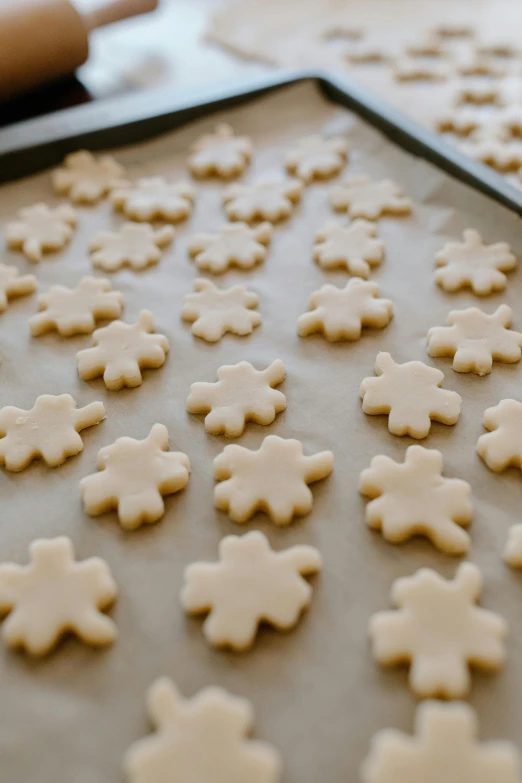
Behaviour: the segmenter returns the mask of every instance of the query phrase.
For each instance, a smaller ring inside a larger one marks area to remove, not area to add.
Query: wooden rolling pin
[[[108,0],[82,16],[69,0],[0,0],[0,100],[4,100],[71,73],[87,60],[89,48],[88,36],[91,30],[134,16],[154,10],[158,4],[158,0]]]

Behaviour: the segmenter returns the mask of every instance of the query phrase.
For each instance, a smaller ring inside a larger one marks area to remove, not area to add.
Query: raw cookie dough
[[[427,347],[428,354],[433,357],[453,357],[453,370],[460,372],[473,372],[481,376],[491,373],[494,359],[505,363],[514,363],[519,361],[522,355],[522,333],[510,330],[512,319],[512,310],[507,304],[501,304],[493,314],[488,314],[475,307],[450,311],[447,320],[447,327],[433,327],[429,330],[427,338],[428,342]]]
[[[28,295],[34,292],[37,286],[37,279],[33,274],[21,275],[16,267],[11,265],[7,265],[0,263],[0,313],[2,313],[8,308],[8,300],[11,298]]]
[[[125,386],[133,388],[142,384],[142,369],[157,369],[164,364],[170,343],[165,335],[154,333],[153,315],[148,310],[142,310],[136,323],[128,324],[118,320],[94,332],[92,348],[82,350],[77,353],[77,361],[78,373],[83,380],[88,381],[103,375],[104,382],[108,390],[119,390]]]
[[[218,381],[214,383],[198,382],[192,384],[187,401],[187,410],[193,414],[205,413],[205,430],[214,435],[223,434],[229,437],[238,437],[244,432],[246,421],[253,421],[259,424],[266,425],[273,423],[277,414],[286,408],[286,399],[283,393],[273,388],[283,382],[286,374],[283,362],[277,359],[263,370],[256,370],[247,360],[234,365],[224,365],[217,370]]]
[[[303,609],[309,605],[312,595],[312,589],[302,576],[316,573],[321,567],[322,562],[320,554],[316,548],[302,545],[292,547],[280,552],[273,552],[266,536],[257,530],[242,536],[226,536],[219,544],[219,563],[194,563],[185,568],[184,585],[181,595],[181,603],[186,612],[193,614],[209,614],[203,625],[203,632],[208,642],[216,647],[230,647],[237,651],[244,651],[253,645],[260,623],[267,623],[281,630],[287,630],[295,626]]]
[[[384,215],[396,215],[400,216],[410,214],[412,209],[412,201],[404,195],[398,186],[390,180],[372,181],[368,175],[363,174],[345,178],[347,179],[330,189],[330,204],[337,211],[347,211],[351,218],[365,218],[369,220],[375,220]]]
[[[508,626],[502,617],[475,605],[482,591],[482,576],[478,567],[470,563],[463,563],[458,567],[454,580],[447,580],[432,569],[423,568],[410,577],[399,578],[392,586],[392,602],[397,608],[392,611],[379,612],[371,617],[369,628],[374,657],[381,665],[392,666],[405,663],[410,664],[409,684],[418,697],[456,699],[466,696],[470,688],[469,665],[489,672],[501,668],[505,659],[505,639]]]
[[[522,469],[522,402],[511,399],[502,399],[498,405],[489,408],[484,412],[483,425],[489,432],[480,436],[477,443],[477,452],[491,470],[500,472],[511,466]]]
[[[248,271],[266,259],[267,247],[270,243],[273,229],[271,223],[264,222],[253,228],[242,222],[223,225],[217,233],[200,233],[192,236],[188,244],[188,252],[193,257],[199,270],[220,274],[235,266]]]
[[[261,324],[261,315],[252,308],[257,308],[258,298],[256,294],[247,290],[245,286],[235,285],[227,289],[221,289],[209,280],[199,278],[194,281],[194,293],[185,295],[184,303],[181,314],[182,319],[192,324],[192,334],[208,342],[217,342],[228,332],[242,336],[251,334],[254,328]]]
[[[81,492],[85,510],[89,515],[94,516],[116,509],[122,529],[133,530],[144,524],[156,522],[164,515],[165,509],[162,495],[176,493],[188,484],[190,469],[189,457],[181,452],[169,452],[167,427],[157,422],[152,428],[148,436],[142,440],[122,436],[112,444],[101,449],[98,453],[98,472],[83,478],[81,482]]]
[[[377,238],[377,228],[375,223],[360,219],[353,222],[348,226],[333,222],[329,223],[316,232],[313,252],[315,261],[325,270],[343,268],[351,274],[364,278],[368,278],[372,267],[379,265],[384,257],[385,245],[383,241]]]
[[[470,286],[474,294],[481,296],[504,290],[507,282],[505,272],[515,269],[517,262],[515,256],[506,242],[501,242],[489,245],[485,245],[480,234],[475,229],[468,229],[463,232],[463,242],[448,242],[435,256],[436,265],[435,280],[440,287],[449,292],[454,292]]]
[[[156,733],[133,744],[126,752],[123,765],[127,783],[165,783],[170,780],[184,783],[279,783],[281,776],[281,760],[276,750],[266,743],[248,738],[253,722],[253,709],[248,701],[231,695],[219,687],[207,687],[190,700],[183,699],[172,681],[164,676],[154,682],[147,692],[147,712]]]
[[[139,224],[129,222],[124,224],[118,232],[104,231],[97,233],[90,242],[91,260],[94,267],[100,268],[107,272],[114,272],[127,266],[135,270],[140,271],[151,265],[157,264],[161,257],[161,249],[169,245],[173,240],[175,233],[174,227],[168,225],[156,230],[149,224],[145,223]]]
[[[361,768],[361,783],[420,783],[450,783],[450,780],[460,783],[519,783],[521,772],[521,758],[516,746],[509,742],[496,742],[479,743],[477,739],[478,729],[476,714],[470,706],[463,703],[448,704],[432,701],[418,705],[415,718],[415,735],[412,737],[397,729],[386,729],[377,733],[372,740],[370,753]]]
[[[318,332],[323,334],[329,341],[348,340],[358,340],[361,336],[363,325],[381,329],[388,324],[393,315],[393,305],[390,299],[380,298],[379,284],[352,278],[342,289],[327,283],[313,293],[309,301],[309,311],[299,316],[297,329],[299,336],[304,337]]]
[[[50,467],[56,467],[62,464],[66,459],[83,451],[83,443],[79,433],[83,429],[98,424],[105,416],[104,403],[97,401],[80,408],[70,394],[62,394],[57,396],[45,394],[39,396],[30,410],[26,410],[12,406],[7,406],[0,409],[0,464],[4,464],[6,469],[15,472],[23,470],[35,459],[39,457]]]
[[[202,135],[191,147],[192,153],[188,160],[188,168],[195,177],[203,177],[216,176],[227,179],[241,175],[246,170],[254,151],[252,142],[249,138],[242,136],[235,136],[232,127],[225,123],[221,123],[216,126],[214,133]]]
[[[249,223],[261,220],[266,220],[275,223],[287,218],[292,214],[295,204],[300,200],[303,190],[303,185],[301,181],[294,178],[284,178],[280,179],[262,179],[250,184],[232,184],[223,191],[223,201],[228,219],[235,221],[243,221]]]
[[[52,539],[36,539],[30,545],[30,563],[24,567],[14,563],[0,563],[0,614],[9,614],[3,625],[2,636],[7,646],[14,648],[23,648],[32,655],[43,655],[49,652],[64,634],[73,633],[88,644],[96,646],[111,644],[117,638],[117,630],[114,622],[101,612],[112,604],[117,594],[117,588],[107,564],[102,558],[94,557],[79,562],[75,561],[72,541],[67,537],[62,536]]]
[[[107,279],[88,276],[82,278],[77,286],[71,289],[61,285],[53,285],[46,293],[38,295],[38,303],[40,312],[32,316],[29,320],[30,329],[33,336],[39,336],[54,329],[62,336],[67,337],[78,334],[91,334],[95,328],[95,319],[107,319],[111,320],[120,316],[123,310],[124,302],[123,294],[118,291],[111,291],[112,285]]]
[[[73,202],[78,203],[94,204],[113,189],[125,185],[125,170],[111,155],[103,155],[96,158],[88,151],[79,151],[66,156],[63,166],[52,173],[52,180],[54,188],[59,194],[67,194]]]
[[[304,456],[302,443],[294,439],[286,439],[273,435],[265,437],[259,450],[251,450],[238,445],[228,445],[214,460],[214,472],[216,481],[221,482],[214,489],[215,508],[227,512],[232,520],[238,523],[246,522],[256,511],[265,511],[276,525],[288,525],[295,515],[305,515],[312,510],[313,496],[307,484],[326,478],[333,471],[333,455],[331,451],[325,451],[309,456]]]
[[[319,135],[311,135],[300,139],[296,142],[295,147],[285,155],[285,167],[290,174],[295,175],[306,183],[310,183],[315,179],[326,179],[336,176],[345,165],[348,157],[349,147],[347,140],[340,137],[325,138]]]
[[[193,186],[185,181],[169,182],[162,176],[137,179],[136,183],[114,190],[111,195],[111,201],[116,210],[120,210],[131,220],[143,222],[150,222],[154,220],[162,220],[173,223],[182,221],[188,218],[192,212],[196,192]]]
[[[522,524],[515,524],[510,527],[506,544],[504,551],[503,558],[506,564],[513,568],[522,568]]]
[[[444,373],[419,361],[411,361],[398,365],[387,352],[379,352],[377,356],[375,366],[376,377],[367,377],[361,382],[360,393],[364,413],[372,415],[388,414],[388,429],[392,434],[401,436],[406,434],[418,439],[426,437],[430,433],[431,419],[450,426],[458,421],[462,399],[456,392],[440,388]]]
[[[424,535],[440,550],[449,554],[459,555],[468,552],[470,537],[461,527],[469,524],[472,517],[471,488],[467,482],[456,478],[447,479],[442,476],[443,458],[440,451],[426,449],[419,445],[412,445],[406,451],[405,462],[399,463],[384,455],[373,457],[370,467],[361,472],[359,488],[362,494],[372,499],[366,508],[366,522],[371,529],[380,530],[387,542],[400,543],[416,535]]]
[[[20,250],[31,262],[36,263],[42,260],[44,252],[57,251],[65,247],[71,238],[78,219],[77,212],[67,204],[52,208],[41,202],[32,206],[23,208],[17,213],[17,220],[7,224],[5,231],[6,242],[9,248]]]

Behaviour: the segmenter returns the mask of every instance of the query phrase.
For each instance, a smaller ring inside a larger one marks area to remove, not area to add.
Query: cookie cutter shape
[[[388,414],[388,429],[392,434],[400,436],[407,434],[414,438],[421,439],[429,434],[432,420],[449,425],[454,425],[458,421],[462,399],[456,392],[440,388],[444,373],[419,361],[411,361],[401,364],[396,363],[388,352],[379,352],[376,359],[375,370],[377,377],[366,377],[361,384],[360,391],[363,412],[371,415]]]
[[[51,252],[61,250],[70,240],[77,222],[77,212],[67,204],[52,208],[42,202],[22,209],[17,213],[17,220],[7,224],[5,232],[6,241],[9,248],[21,250],[28,260],[34,263],[41,261],[44,252]]]
[[[214,490],[215,507],[226,512],[232,520],[238,523],[246,522],[257,510],[266,512],[276,525],[288,525],[295,515],[306,515],[312,510],[313,496],[307,484],[326,478],[333,471],[333,455],[331,451],[325,451],[309,456],[304,456],[302,443],[294,439],[286,439],[271,434],[263,440],[260,448],[254,451],[235,444],[226,446],[222,453],[214,459],[214,476],[219,483]]]
[[[522,524],[515,524],[510,527],[506,544],[503,556],[504,562],[512,568],[522,568]]]
[[[57,395],[39,395],[30,411],[12,406],[7,406],[0,409],[0,464],[4,464],[6,469],[15,472],[23,470],[35,459],[39,457],[50,467],[58,467],[70,456],[74,456],[83,450],[83,443],[79,433],[83,429],[98,424],[105,416],[105,410],[102,402],[97,401],[80,408],[70,394]]]
[[[61,285],[53,285],[46,293],[39,295],[38,300],[40,312],[32,316],[29,320],[30,329],[33,336],[39,336],[55,329],[61,336],[67,337],[78,334],[87,334],[92,333],[95,327],[95,320],[99,318],[110,319],[118,318],[121,314],[124,304],[123,294],[118,291],[112,291],[110,282],[106,279],[87,276],[82,278],[77,286],[71,289]]]
[[[303,185],[300,180],[293,178],[284,178],[280,179],[263,179],[250,184],[234,184],[227,187],[223,193],[223,201],[226,213],[230,220],[247,222],[264,221],[275,223],[288,218],[292,214],[295,204],[299,202],[303,191]]]
[[[298,140],[294,148],[285,155],[285,167],[290,174],[295,175],[306,183],[309,183],[316,179],[326,179],[336,176],[345,165],[348,157],[349,147],[347,140],[341,137],[325,138],[319,135],[309,135]]]
[[[343,182],[333,187],[330,192],[330,204],[336,211],[347,211],[351,218],[365,218],[369,220],[375,220],[384,215],[402,216],[410,214],[412,209],[412,201],[404,195],[400,188],[390,180],[372,181],[368,175],[363,174],[346,178]]]
[[[153,315],[148,310],[142,310],[137,323],[129,324],[117,320],[105,327],[96,330],[93,334],[93,347],[77,352],[77,366],[80,377],[87,382],[102,375],[106,388],[110,390],[119,390],[125,387],[137,387],[143,382],[141,369],[157,369],[164,364],[169,348],[169,342],[165,335],[154,333]]]
[[[489,408],[484,412],[483,425],[489,432],[480,436],[477,443],[477,452],[491,470],[501,472],[510,466],[517,467],[522,470],[522,402],[511,399],[502,399],[498,405]]]
[[[37,286],[37,280],[35,276],[30,274],[25,275],[21,275],[16,267],[11,265],[7,265],[0,263],[0,313],[4,312],[8,306],[8,300],[11,298],[28,295],[34,292]]]
[[[242,222],[223,225],[217,233],[203,233],[195,234],[190,240],[188,246],[189,254],[193,257],[199,270],[220,274],[235,266],[244,270],[249,270],[265,260],[268,246],[272,237],[272,225],[268,222],[263,222],[257,226],[251,227]]]
[[[351,278],[343,289],[329,284],[323,286],[312,294],[309,303],[309,311],[299,316],[297,328],[299,336],[304,337],[318,332],[324,335],[328,341],[351,340],[358,340],[361,336],[363,325],[381,329],[388,324],[393,315],[393,305],[391,300],[379,297],[380,290],[377,283],[360,280],[359,278]]]
[[[273,388],[284,381],[286,373],[282,360],[276,360],[263,370],[256,370],[253,365],[244,360],[235,365],[224,365],[217,370],[218,381],[214,383],[198,382],[192,384],[187,401],[187,410],[194,414],[205,413],[205,430],[214,435],[223,434],[229,437],[238,437],[244,432],[246,421],[253,421],[259,424],[268,425],[274,421],[277,414],[286,408],[286,399],[283,393]]]
[[[126,752],[123,766],[128,783],[164,783],[168,780],[198,783],[208,781],[217,783],[279,783],[281,776],[281,763],[279,755],[268,743],[248,739],[253,723],[253,709],[248,701],[231,695],[219,687],[207,687],[190,700],[184,700],[170,678],[162,677],[154,682],[147,692],[147,711],[156,733],[136,742]]]
[[[13,563],[0,563],[0,615],[9,615],[3,624],[2,635],[7,647],[23,648],[32,655],[43,655],[49,652],[66,632],[72,632],[88,644],[95,646],[111,644],[117,638],[117,630],[113,621],[100,611],[109,607],[116,598],[117,588],[106,562],[96,556],[80,562],[75,561],[72,541],[67,537],[61,536],[53,539],[36,539],[30,545],[30,564],[23,566]]]
[[[372,267],[379,265],[384,257],[385,246],[383,241],[377,238],[377,228],[375,224],[367,220],[358,219],[347,226],[331,222],[315,233],[314,260],[324,269],[328,270],[340,268],[346,269],[350,274],[365,278],[369,276]]]
[[[453,478],[449,479],[442,476],[443,458],[440,451],[426,449],[418,444],[407,448],[404,463],[398,463],[386,456],[380,455],[373,458],[370,466],[361,473],[359,489],[361,493],[372,499],[366,508],[366,522],[371,529],[380,530],[384,538],[391,543],[400,543],[416,535],[424,535],[442,552],[458,555],[468,552],[470,537],[461,527],[470,523],[472,517],[471,486],[464,480]]]
[[[116,210],[120,210],[131,220],[146,222],[161,220],[174,223],[185,220],[191,215],[195,198],[195,188],[189,183],[184,181],[170,182],[163,177],[157,176],[138,179],[135,183],[114,190],[111,195],[111,201]]]
[[[90,516],[97,516],[116,508],[121,526],[128,530],[133,530],[145,523],[154,523],[162,517],[165,511],[163,495],[175,493],[186,487],[189,479],[190,467],[189,457],[181,452],[169,452],[167,427],[156,422],[145,439],[139,440],[128,437],[120,437],[112,444],[101,449],[98,454],[98,472],[83,478],[80,486],[85,509]]]
[[[208,342],[217,342],[228,332],[241,336],[249,335],[261,322],[261,315],[252,308],[257,308],[258,300],[257,295],[241,285],[235,285],[227,289],[221,289],[209,280],[199,278],[194,281],[194,293],[185,295],[184,303],[181,314],[183,320],[192,323],[192,334]]]
[[[157,264],[161,257],[161,250],[171,243],[175,235],[173,227],[169,225],[156,230],[148,223],[137,224],[128,222],[117,232],[104,231],[97,233],[89,243],[89,249],[92,254],[91,259],[94,267],[100,268],[107,272],[114,272],[127,266],[135,270],[140,271],[151,265]]]
[[[63,166],[55,170],[52,174],[52,180],[55,191],[59,193],[68,195],[71,200],[76,203],[94,204],[113,189],[127,184],[125,180],[125,170],[111,155],[93,156],[91,152],[84,150],[69,154],[65,157]]]
[[[497,127],[492,125],[476,129],[460,146],[463,152],[476,160],[492,167],[501,172],[518,171],[522,165],[522,140],[511,138],[509,132],[501,126]]]
[[[204,134],[191,146],[192,153],[188,160],[188,166],[193,176],[200,177],[216,176],[222,178],[227,179],[239,176],[246,170],[254,151],[253,145],[250,139],[244,136],[235,136],[232,127],[225,123],[221,123],[216,126],[214,133]]]
[[[412,576],[395,580],[392,589],[392,601],[396,609],[377,613],[371,618],[369,629],[374,656],[381,665],[393,666],[403,663],[410,664],[409,685],[419,698],[439,697],[453,699],[463,698],[470,690],[470,666],[488,671],[495,671],[502,667],[505,659],[505,639],[508,624],[500,616],[475,605],[482,591],[482,576],[478,567],[470,563],[463,563],[458,567],[454,580],[447,580],[431,569],[422,568]]]
[[[477,739],[478,731],[476,714],[469,705],[462,703],[447,704],[433,701],[423,703],[417,707],[415,719],[415,735],[411,737],[396,729],[387,729],[379,732],[373,737],[370,753],[361,768],[361,783],[411,783],[422,780],[428,783],[447,783],[451,778],[462,783],[517,783],[521,773],[520,754],[512,743],[499,741],[479,743]]]
[[[476,307],[450,311],[446,327],[433,327],[428,331],[427,353],[433,357],[453,357],[453,369],[458,372],[473,372],[481,376],[491,373],[494,360],[506,363],[517,363],[522,355],[522,333],[511,330],[512,310],[507,304],[501,304],[494,313],[488,314]]]
[[[466,287],[470,287],[474,294],[482,296],[504,290],[508,281],[504,272],[513,270],[517,263],[515,256],[507,242],[500,242],[489,245],[485,245],[479,232],[473,229],[468,229],[463,232],[463,242],[449,242],[435,255],[435,261],[438,268],[435,273],[435,282],[447,292],[454,292]]]

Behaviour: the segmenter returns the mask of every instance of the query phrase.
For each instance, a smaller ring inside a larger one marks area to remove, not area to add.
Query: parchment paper
[[[394,178],[416,202],[410,218],[380,220],[379,233],[386,243],[386,260],[373,276],[395,304],[396,317],[385,330],[369,330],[359,342],[330,345],[322,337],[297,338],[296,317],[306,309],[310,293],[326,281],[344,284],[346,273],[326,274],[312,263],[313,232],[332,216],[326,200],[330,184],[310,185],[294,216],[277,230],[265,265],[250,273],[227,273],[218,283],[244,282],[259,295],[263,324],[248,339],[228,336],[213,346],[191,337],[190,326],[179,321],[183,298],[198,273],[185,250],[191,232],[217,229],[223,221],[219,184],[199,184],[196,211],[158,267],[140,274],[124,270],[111,278],[126,300],[125,319],[134,320],[142,307],[152,309],[158,330],[169,337],[171,350],[164,368],[147,372],[141,388],[109,393],[100,380],[86,384],[76,376],[75,351],[90,345],[90,338],[30,337],[26,320],[37,309],[34,296],[14,301],[0,320],[0,403],[29,408],[38,394],[70,392],[81,405],[100,398],[107,407],[107,420],[83,434],[85,451],[54,471],[37,463],[18,475],[0,471],[0,561],[27,562],[27,547],[33,538],[69,534],[81,559],[97,554],[108,561],[121,591],[112,614],[121,634],[115,646],[96,652],[70,638],[43,661],[0,649],[0,780],[4,783],[111,783],[121,780],[120,761],[125,748],[149,731],[144,706],[145,690],[158,675],[170,675],[188,697],[207,685],[218,684],[253,701],[256,717],[255,734],[279,747],[284,763],[283,783],[353,783],[374,732],[390,725],[410,731],[416,702],[407,685],[405,670],[382,671],[373,663],[366,638],[370,614],[388,606],[392,580],[426,565],[452,577],[459,560],[439,553],[423,539],[394,547],[364,526],[364,502],[358,494],[359,473],[377,453],[401,459],[412,440],[389,435],[385,417],[364,416],[357,391],[363,376],[372,375],[377,350],[389,350],[396,360],[422,359],[445,370],[444,387],[458,391],[464,399],[461,418],[455,428],[434,424],[424,445],[443,450],[446,476],[458,476],[471,482],[475,509],[469,558],[485,573],[484,605],[508,618],[511,629],[508,666],[497,676],[475,675],[471,703],[478,710],[483,738],[509,738],[522,744],[522,580],[502,564],[501,554],[509,525],[520,520],[522,489],[520,471],[492,474],[474,453],[484,409],[505,397],[521,398],[522,365],[497,365],[490,376],[458,375],[446,360],[431,361],[425,354],[425,336],[430,326],[444,323],[449,310],[476,303],[470,294],[447,295],[433,284],[433,253],[467,227],[479,228],[487,241],[507,240],[522,257],[520,221],[508,211],[397,148],[361,121],[324,100],[311,84],[291,88],[224,114],[238,132],[252,135],[257,151],[251,175],[280,170],[283,153],[298,136],[317,131],[348,133],[353,145],[350,170]],[[314,512],[281,530],[260,515],[241,527],[213,509],[212,461],[227,441],[206,435],[201,420],[185,413],[185,401],[191,381],[214,380],[218,366],[246,359],[261,367],[279,357],[286,363],[287,410],[268,429],[250,425],[239,443],[255,449],[269,432],[302,440],[306,454],[329,448],[335,453],[334,474],[314,487]],[[296,629],[286,634],[263,628],[251,652],[242,655],[216,651],[203,640],[200,619],[185,619],[178,602],[184,567],[195,560],[215,560],[221,536],[260,528],[277,549],[304,542],[318,546],[324,557],[324,572],[314,580],[313,604]],[[122,435],[144,438],[155,421],[168,425],[172,447],[189,453],[193,471],[187,490],[167,499],[165,517],[155,525],[124,534],[114,513],[94,520],[82,512],[79,479],[95,470],[97,450]],[[120,224],[107,204],[81,210],[80,227],[69,249],[33,267],[16,253],[3,252],[3,260],[37,274],[41,291],[53,283],[74,284],[91,269],[85,247],[95,230]],[[174,177],[184,176],[188,143],[218,120],[215,116],[157,140],[115,152],[132,176],[160,173]],[[54,203],[48,172],[0,189],[0,223],[13,218],[18,207],[42,200]],[[514,328],[522,329],[521,271],[512,274],[506,293],[478,302],[489,312],[504,300],[514,308]]]

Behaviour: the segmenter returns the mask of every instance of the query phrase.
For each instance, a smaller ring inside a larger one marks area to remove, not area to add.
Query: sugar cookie
[[[117,630],[114,622],[100,611],[108,608],[116,598],[117,588],[108,566],[101,558],[93,557],[83,561],[75,561],[72,541],[67,537],[61,536],[53,539],[36,539],[30,545],[30,564],[23,566],[13,563],[0,563],[0,614],[9,614],[3,625],[2,635],[7,647],[23,648],[32,655],[43,655],[49,652],[65,633],[73,633],[86,643],[95,646],[111,644],[117,638]]]
[[[246,169],[253,154],[253,145],[250,139],[244,136],[235,136],[232,128],[227,123],[221,123],[216,126],[214,133],[208,133],[201,136],[192,146],[192,153],[188,160],[188,167],[192,174],[197,177],[217,176],[226,179],[241,175]]]
[[[4,464],[6,469],[15,472],[23,470],[35,459],[39,457],[50,467],[56,467],[62,464],[66,459],[83,451],[83,443],[79,433],[83,429],[97,424],[106,416],[103,402],[93,402],[79,409],[71,394],[62,394],[57,396],[44,394],[38,397],[30,411],[12,406],[7,406],[0,409],[0,464]]]
[[[377,228],[374,222],[359,219],[346,226],[336,223],[329,223],[315,233],[314,259],[322,268],[327,270],[339,268],[345,268],[350,274],[365,278],[369,276],[372,267],[379,265],[384,257],[385,246],[383,241],[377,238]]]
[[[251,184],[234,184],[226,188],[223,193],[223,201],[228,219],[235,221],[243,221],[248,223],[267,220],[273,224],[287,218],[292,214],[295,204],[300,200],[303,190],[303,185],[300,180],[293,178],[283,178],[281,179],[263,179]]]
[[[449,425],[455,424],[460,416],[461,397],[455,392],[440,388],[444,373],[419,361],[412,361],[397,365],[389,353],[381,352],[377,355],[375,366],[376,377],[367,377],[361,382],[360,393],[364,413],[372,415],[388,414],[388,429],[392,434],[400,436],[407,434],[420,440],[429,434],[432,420]]]
[[[111,320],[119,317],[123,309],[124,301],[123,294],[118,291],[112,291],[111,283],[106,279],[87,276],[82,278],[76,287],[71,289],[61,285],[53,285],[46,293],[39,295],[38,300],[40,312],[32,316],[29,320],[30,329],[33,336],[39,336],[55,329],[61,336],[67,337],[78,334],[91,334],[95,328],[95,319],[106,319]]]
[[[504,272],[513,270],[516,266],[516,258],[507,242],[500,242],[489,245],[485,245],[480,234],[475,229],[468,229],[463,232],[463,242],[449,242],[436,254],[435,259],[438,268],[435,274],[435,280],[440,287],[449,292],[454,292],[466,287],[470,287],[474,294],[481,296],[504,290],[508,281]]]
[[[248,738],[253,722],[253,709],[248,701],[231,695],[219,687],[207,687],[190,700],[184,700],[170,678],[163,677],[156,680],[147,692],[147,711],[156,733],[133,744],[127,751],[124,758],[124,770],[128,783],[165,783],[169,778],[179,781],[223,783],[279,783],[281,776],[281,763],[279,755],[274,748],[266,743]]]
[[[7,265],[0,263],[0,313],[2,313],[8,308],[8,300],[12,298],[28,295],[34,292],[37,286],[37,279],[33,274],[21,275],[16,267],[11,265]]]
[[[484,412],[483,425],[489,432],[480,436],[477,443],[477,452],[491,470],[500,472],[511,466],[516,467],[522,470],[522,402],[511,399],[502,399],[498,405],[489,408]]]
[[[505,103],[505,96],[501,88],[498,83],[485,81],[483,79],[475,81],[463,81],[457,88],[453,96],[452,102],[457,106],[464,104],[472,104],[479,105],[494,104],[501,105]]]
[[[437,58],[447,53],[447,51],[441,38],[432,31],[428,32],[413,39],[405,45],[405,51],[410,57],[421,58],[426,57],[433,58]]]
[[[186,404],[188,412],[196,414],[207,414],[205,418],[205,430],[211,434],[223,434],[229,437],[239,437],[244,431],[247,420],[266,426],[274,421],[277,414],[286,408],[286,399],[283,393],[273,388],[283,382],[286,374],[283,362],[277,359],[263,370],[256,370],[250,362],[242,361],[235,365],[224,365],[217,370],[218,381],[214,383],[200,382],[192,383]]]
[[[174,227],[167,225],[155,231],[150,224],[125,223],[118,232],[103,231],[98,233],[91,239],[89,246],[93,266],[102,269],[107,272],[114,272],[127,266],[135,270],[140,271],[151,265],[157,264],[161,257],[161,250],[171,243],[175,235]]]
[[[402,82],[422,81],[429,82],[437,82],[446,80],[450,74],[450,70],[447,64],[443,62],[427,62],[417,57],[403,57],[395,61],[393,65],[393,75],[396,80]]]
[[[115,188],[125,185],[125,170],[111,155],[103,155],[96,158],[88,151],[84,150],[69,154],[64,160],[63,166],[55,170],[52,175],[52,180],[55,191],[60,194],[66,194],[73,202],[78,203],[92,204],[97,202]]]
[[[101,449],[98,453],[98,472],[83,478],[81,482],[81,493],[86,513],[94,517],[116,508],[122,529],[134,530],[143,524],[157,522],[164,514],[165,508],[162,496],[175,493],[186,487],[189,479],[190,463],[186,453],[169,451],[168,432],[166,426],[156,423],[143,441],[121,436],[112,444]]]
[[[460,146],[463,152],[473,158],[502,172],[517,171],[522,165],[522,140],[509,138],[509,132],[501,127],[486,127],[475,130]]]
[[[339,137],[325,138],[319,135],[312,135],[301,138],[296,142],[295,147],[288,152],[285,157],[285,167],[290,174],[295,175],[306,183],[310,183],[315,179],[327,179],[337,175],[345,165],[348,157],[349,145],[345,138]]]
[[[181,594],[181,603],[186,612],[193,614],[209,614],[203,626],[203,632],[208,642],[217,647],[230,647],[237,651],[243,651],[252,646],[261,621],[282,630],[288,630],[296,625],[303,610],[310,604],[313,589],[302,576],[317,573],[322,563],[319,551],[311,546],[295,546],[280,552],[273,552],[266,536],[257,530],[242,536],[226,536],[219,544],[219,563],[194,563],[185,568],[184,587]]]
[[[475,606],[482,591],[482,576],[478,567],[470,563],[463,563],[458,567],[454,580],[447,580],[431,569],[422,568],[412,576],[395,580],[392,589],[392,601],[397,609],[377,613],[371,618],[369,629],[374,656],[381,665],[392,666],[404,663],[410,664],[409,684],[418,697],[457,699],[466,696],[470,688],[469,666],[491,671],[501,668],[505,659],[505,639],[508,624],[498,615]]]
[[[450,132],[459,136],[467,136],[482,125],[483,121],[482,115],[478,113],[477,109],[464,106],[456,106],[437,116],[434,123],[437,132],[442,133]]]
[[[379,284],[352,278],[343,289],[329,284],[323,286],[312,294],[309,303],[309,311],[299,316],[297,328],[299,336],[304,337],[318,332],[324,335],[328,341],[349,340],[358,340],[361,336],[363,325],[381,329],[388,324],[393,315],[393,305],[390,299],[380,298]]]
[[[193,235],[189,241],[188,248],[189,254],[193,257],[199,270],[220,274],[235,266],[241,269],[249,270],[265,260],[268,246],[272,237],[272,225],[268,222],[264,222],[253,228],[242,222],[230,224],[224,224],[217,233],[201,233]]]
[[[486,76],[500,78],[506,75],[506,68],[494,58],[482,52],[476,50],[472,51],[462,55],[457,59],[456,66],[457,72],[464,76]]]
[[[235,285],[227,289],[221,289],[209,280],[199,278],[194,281],[194,293],[185,295],[181,316],[183,320],[192,323],[192,334],[208,342],[217,342],[228,332],[242,336],[249,335],[261,322],[261,315],[252,308],[257,308],[258,300],[257,295],[247,290],[245,286]]]
[[[512,568],[522,568],[522,524],[515,524],[510,527],[506,544],[503,555],[504,562]]]
[[[407,215],[411,213],[412,203],[410,199],[404,196],[400,188],[390,180],[372,181],[367,175],[363,174],[346,178],[341,184],[334,186],[330,192],[330,204],[335,210],[342,211],[346,210],[351,218],[365,218],[369,220],[375,220],[384,215]]]
[[[131,220],[143,222],[150,222],[154,220],[162,220],[174,223],[182,221],[191,215],[195,198],[195,189],[191,184],[184,181],[169,182],[162,176],[137,179],[136,183],[113,190],[111,200],[115,209],[120,210]]]
[[[214,489],[214,499],[216,508],[227,512],[231,519],[239,524],[245,522],[257,511],[265,511],[277,525],[288,525],[295,515],[305,515],[312,510],[313,496],[307,484],[326,478],[333,471],[333,453],[327,450],[310,456],[304,456],[302,443],[294,439],[285,439],[271,434],[265,438],[258,450],[253,451],[238,445],[227,445],[223,452],[214,459],[214,471],[216,480],[220,482]]]
[[[142,310],[136,323],[128,324],[118,320],[94,332],[92,348],[82,350],[77,353],[77,361],[78,373],[83,380],[88,381],[103,375],[103,380],[108,390],[119,390],[125,386],[133,388],[142,384],[142,369],[157,369],[164,364],[170,346],[166,336],[154,333],[153,315],[148,310]]]
[[[475,30],[473,26],[465,23],[462,23],[449,21],[447,22],[443,22],[437,25],[433,29],[433,33],[442,38],[448,38],[452,39],[457,38],[471,38],[475,36]]]
[[[7,224],[5,231],[6,241],[9,248],[21,250],[28,260],[34,263],[41,261],[44,252],[55,252],[62,249],[70,240],[77,222],[77,212],[67,204],[52,208],[41,202],[32,206],[20,209],[17,215],[17,220]]]

